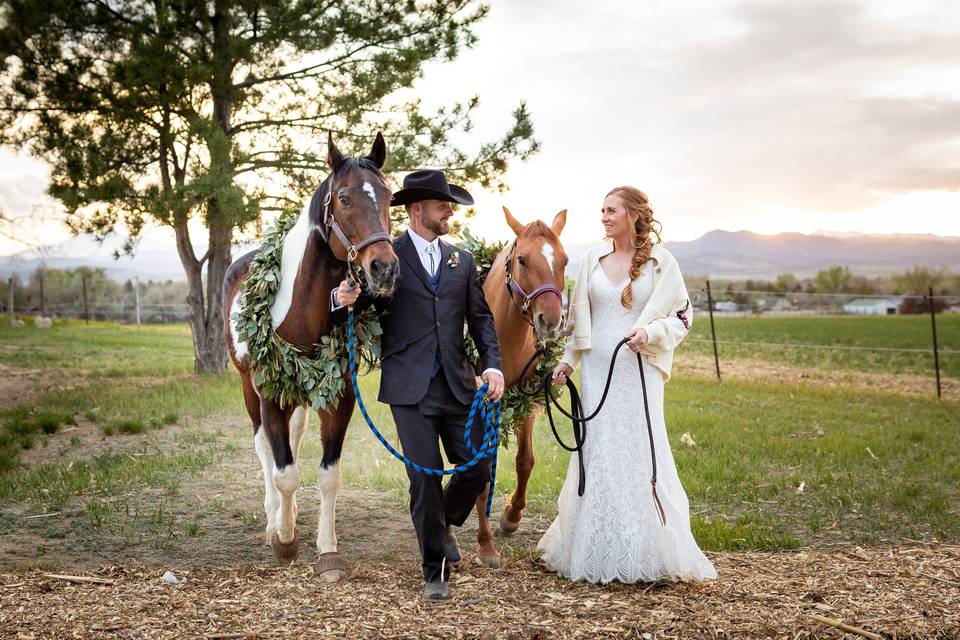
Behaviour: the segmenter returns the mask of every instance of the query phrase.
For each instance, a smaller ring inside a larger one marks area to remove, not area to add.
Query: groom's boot
[[[447,560],[452,566],[460,563],[462,559],[461,553],[458,544],[452,525],[447,525],[445,533],[442,542],[443,549]]]

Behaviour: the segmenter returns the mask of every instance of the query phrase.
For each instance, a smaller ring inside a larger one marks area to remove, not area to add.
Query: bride
[[[572,455],[558,503],[560,512],[538,544],[548,567],[573,580],[585,580],[597,583],[669,580],[716,579],[716,571],[695,542],[690,529],[688,500],[675,468],[663,416],[664,383],[669,379],[673,350],[688,332],[692,314],[687,292],[676,259],[662,246],[647,196],[635,187],[616,187],[604,198],[601,220],[612,244],[593,249],[584,258],[571,302],[570,315],[575,327],[563,358],[554,371],[553,381],[562,385],[582,360],[581,392],[585,414],[591,414],[600,400],[614,347],[627,336],[629,350],[642,355],[658,470],[657,492],[667,520],[663,526],[650,488],[651,460],[637,357],[623,348],[618,354],[608,398],[599,415],[589,423],[583,454],[587,485],[583,497],[577,496],[578,472],[576,457]]]

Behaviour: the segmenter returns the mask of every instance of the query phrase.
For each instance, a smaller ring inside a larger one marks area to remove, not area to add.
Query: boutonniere
[[[460,261],[459,256],[459,252],[455,250],[450,255],[448,259],[447,266],[452,269],[458,266]]]

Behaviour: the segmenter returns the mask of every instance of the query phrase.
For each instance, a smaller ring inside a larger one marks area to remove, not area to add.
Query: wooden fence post
[[[84,306],[84,317],[87,324],[89,324],[90,319],[89,316],[88,299],[87,292],[87,278],[84,274],[82,277],[83,304]]]
[[[135,281],[134,285],[135,289],[136,319],[136,323],[139,329],[141,325],[141,317],[140,298],[139,277],[135,275]]]

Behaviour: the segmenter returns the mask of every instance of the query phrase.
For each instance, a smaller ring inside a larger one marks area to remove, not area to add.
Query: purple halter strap
[[[562,293],[555,285],[551,284],[542,285],[533,291],[528,293],[521,287],[512,274],[512,266],[514,254],[517,246],[515,241],[506,259],[505,266],[505,280],[509,296],[517,303],[523,318],[532,325],[532,314],[529,309],[532,302],[542,295],[549,293],[554,294],[562,301]],[[516,301],[519,296],[519,302]]]

